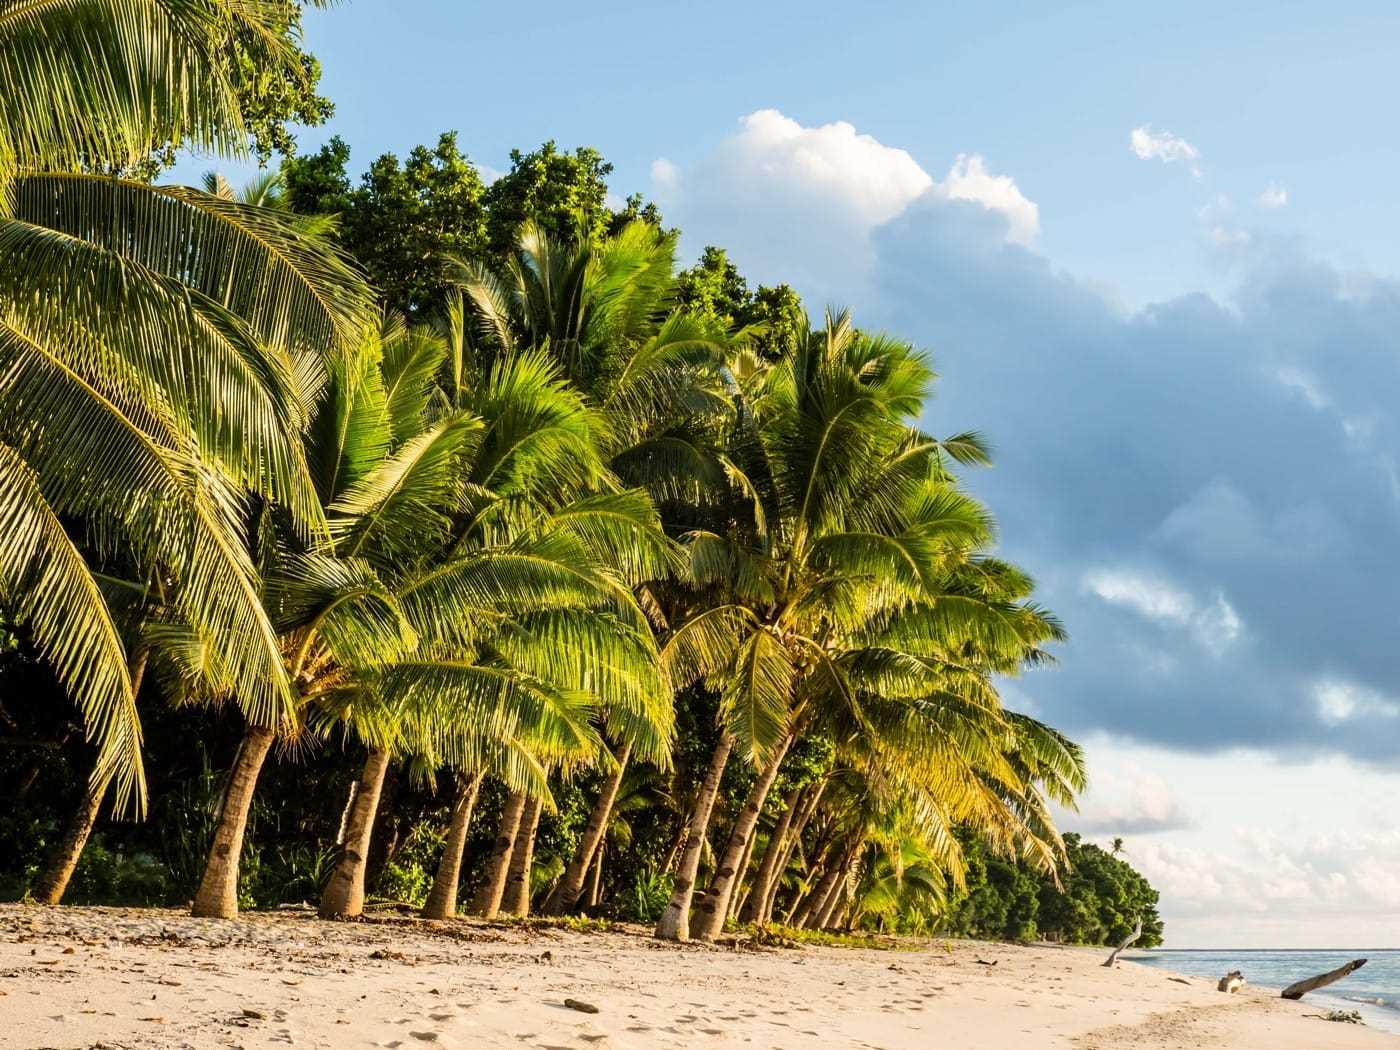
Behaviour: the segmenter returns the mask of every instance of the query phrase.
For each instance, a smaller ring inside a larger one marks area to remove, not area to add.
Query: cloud
[[[1302,923],[1320,931],[1313,936],[1334,947],[1338,940],[1367,945],[1375,929],[1392,925],[1400,916],[1400,829],[1314,833],[1292,838],[1248,823],[1236,826],[1228,849],[1202,848],[1159,839],[1130,840],[1127,858],[1162,895],[1169,945],[1180,947],[1217,944],[1221,929],[1229,931],[1232,947],[1278,945],[1279,930],[1294,930]],[[1347,921],[1364,915],[1362,923]]]
[[[1288,195],[1286,189],[1271,183],[1257,198],[1257,202],[1261,207],[1269,209],[1277,209],[1286,206],[1288,202]]]
[[[976,202],[988,210],[1000,213],[1006,217],[1008,225],[1007,239],[1015,243],[1031,244],[1040,232],[1039,211],[1037,204],[1025,197],[1011,177],[993,175],[986,171],[984,158],[979,154],[967,155],[958,156],[944,181],[936,187],[938,193],[951,200]]]
[[[980,153],[958,153],[942,182],[935,179],[905,150],[891,147],[843,120],[809,127],[775,109],[760,109],[742,118],[736,131],[685,174],[664,159],[652,163],[652,181],[671,215],[691,237],[700,232],[706,243],[723,244],[752,279],[795,283],[809,294],[844,301],[856,300],[874,262],[871,234],[919,202],[951,209],[968,208],[995,218],[1005,241],[1026,245],[1034,241],[1040,230],[1039,207],[1023,193],[1011,176],[993,173]],[[686,250],[697,251],[700,245],[686,242]]]
[[[739,132],[724,144],[719,156],[737,174],[756,183],[756,190],[768,189],[831,201],[863,224],[874,225],[893,218],[934,183],[932,179],[905,150],[885,146],[870,135],[858,133],[852,124],[842,121],[807,128],[774,109],[763,109],[741,118]]]
[[[1202,646],[1215,653],[1221,652],[1239,639],[1244,624],[1222,593],[1216,592],[1211,600],[1203,602],[1168,581],[1131,570],[1113,569],[1094,569],[1084,576],[1084,587],[1105,602],[1130,609],[1145,619],[1172,627],[1189,629]]]
[[[1102,729],[1133,739],[1201,752],[1246,745],[1279,755],[1334,750],[1377,763],[1400,765],[1400,722],[1374,703],[1356,703],[1345,718],[1320,719],[1315,682],[1327,677],[1379,692],[1400,678],[1400,655],[1390,617],[1358,614],[1358,595],[1373,593],[1377,581],[1400,577],[1400,548],[1391,541],[1400,520],[1400,362],[1393,336],[1400,327],[1400,282],[1376,277],[1359,297],[1332,267],[1275,242],[1258,245],[1230,302],[1191,294],[1128,314],[1042,255],[1005,240],[1005,228],[990,213],[940,206],[925,197],[873,233],[872,296],[860,319],[932,347],[942,380],[924,425],[941,434],[979,428],[999,449],[996,469],[968,474],[968,483],[999,516],[1004,553],[1039,577],[1041,599],[1066,621],[1071,637],[1055,674],[1028,676],[1021,684],[1042,717],[1074,733]]]
[[[1141,125],[1131,130],[1129,146],[1132,152],[1141,160],[1159,160],[1167,164],[1182,162],[1186,164],[1194,178],[1200,179],[1202,174],[1199,164],[1201,155],[1198,149],[1183,138],[1166,131],[1154,131],[1150,125]]]
[[[650,167],[650,176],[654,185],[662,192],[673,192],[680,184],[680,170],[674,163],[663,157],[652,160]]]
[[[1358,718],[1363,718],[1373,722],[1377,719],[1394,719],[1400,716],[1400,702],[1376,690],[1355,682],[1330,677],[1320,679],[1313,684],[1311,691],[1317,707],[1318,718],[1325,723],[1334,725]]]
[[[1195,172],[1195,164],[1200,158],[1199,150],[1183,138],[1166,131],[1156,132],[1148,124],[1133,129],[1130,134],[1130,149],[1139,159],[1146,160],[1159,159],[1165,163],[1188,162]]]
[[[1088,837],[1142,835],[1192,828],[1196,821],[1178,794],[1164,778],[1138,768],[1102,761],[1091,766],[1090,788],[1080,800],[1077,813],[1063,813],[1057,816],[1057,826],[1068,831],[1076,831]]]

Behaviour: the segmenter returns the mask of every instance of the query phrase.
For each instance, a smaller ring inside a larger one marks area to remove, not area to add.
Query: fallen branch
[[[1297,1000],[1310,991],[1329,985],[1344,978],[1367,963],[1367,959],[1362,958],[1348,962],[1343,966],[1327,973],[1292,984],[1281,992],[1281,997],[1292,1000]]]
[[[1140,915],[1133,930],[1114,950],[1102,965],[1106,967],[1113,967],[1116,963],[1119,954],[1140,937],[1142,932],[1142,919]]]

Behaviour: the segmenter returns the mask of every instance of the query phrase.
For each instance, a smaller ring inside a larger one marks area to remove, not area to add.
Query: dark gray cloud
[[[1382,279],[1359,285],[1287,244],[1255,245],[1253,268],[1230,303],[1190,295],[1127,315],[1032,251],[1006,243],[1004,218],[981,208],[928,197],[874,232],[874,304],[863,316],[931,348],[943,380],[927,423],[937,432],[982,429],[998,449],[997,466],[968,478],[1002,522],[1003,550],[1038,575],[1044,599],[1066,620],[1072,635],[1057,672],[1038,673],[1021,684],[1042,713],[1072,732],[1099,729],[1188,749],[1251,745],[1282,752],[1333,749],[1382,763],[1400,760],[1400,623],[1391,596],[1400,578],[1400,434],[1400,283]]]

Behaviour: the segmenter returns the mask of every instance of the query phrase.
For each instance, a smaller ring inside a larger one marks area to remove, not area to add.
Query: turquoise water
[[[1400,1033],[1400,949],[1282,950],[1187,950],[1155,949],[1124,954],[1133,961],[1188,975],[1216,978],[1238,968],[1250,984],[1276,989],[1334,969],[1355,958],[1367,958],[1367,964],[1343,980],[1320,991],[1308,994],[1303,1001],[1324,1009],[1358,1010],[1371,1028]]]

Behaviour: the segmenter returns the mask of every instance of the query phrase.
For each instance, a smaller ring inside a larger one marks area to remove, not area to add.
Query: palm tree
[[[728,452],[735,484],[726,526],[694,530],[685,537],[692,579],[709,585],[696,591],[663,648],[663,661],[678,685],[701,678],[718,691],[723,729],[693,817],[689,847],[656,935],[680,940],[690,936],[690,905],[714,791],[731,750],[737,748],[759,774],[738,815],[700,907],[695,936],[712,940],[724,923],[758,817],[793,739],[840,716],[861,725],[869,699],[912,674],[931,690],[932,663],[961,639],[982,639],[1024,655],[1057,630],[1032,610],[960,591],[955,572],[992,533],[984,509],[956,490],[945,468],[946,457],[978,462],[986,456],[972,434],[938,442],[910,426],[925,401],[932,374],[922,357],[905,343],[858,332],[844,313],[802,336],[796,351],[769,367],[742,353],[731,370],[740,409]],[[903,624],[903,639],[892,629],[874,640],[872,624]]]
[[[324,915],[354,915],[363,905],[365,852],[385,772],[396,755],[471,772],[487,768],[503,747],[517,759],[502,766],[515,790],[544,793],[543,763],[597,750],[595,704],[605,701],[650,734],[651,747],[669,748],[669,700],[657,674],[652,636],[625,583],[612,572],[612,551],[625,550],[632,564],[665,563],[666,548],[645,495],[624,491],[584,494],[607,476],[598,458],[589,415],[545,359],[527,354],[502,359],[470,390],[454,390],[451,407],[435,382],[448,348],[428,333],[393,323],[363,340],[358,353],[332,365],[329,385],[309,430],[307,455],[330,524],[331,548],[274,554],[264,569],[271,616],[281,633],[303,725],[322,734],[346,730],[369,751],[342,853],[321,905]],[[236,909],[237,860],[251,789],[268,748],[258,727],[251,725],[228,783],[241,792],[225,802],[195,909],[198,914],[228,914]]]
[[[515,250],[498,271],[478,262],[458,260],[457,274],[476,323],[475,338],[482,354],[509,353],[524,344],[552,358],[601,419],[600,444],[609,466],[622,483],[647,488],[662,513],[684,513],[724,480],[724,464],[713,442],[731,412],[720,377],[728,336],[708,322],[675,309],[675,238],[644,222],[631,222],[610,238],[579,237],[567,242],[551,238],[530,221],[520,231]],[[575,907],[608,825],[617,790],[631,760],[665,764],[669,758],[610,713],[606,730],[614,742],[609,771],[588,819],[577,850],[546,903],[547,913],[564,914]],[[647,586],[656,582],[635,569],[628,575],[655,619],[656,603]],[[454,343],[467,339],[460,305],[456,306]]]
[[[344,343],[369,313],[370,295],[356,270],[335,250],[303,231],[294,219],[182,187],[158,187],[92,172],[128,168],[168,141],[238,156],[247,146],[226,45],[237,34],[263,74],[294,79],[304,75],[274,31],[282,6],[272,1],[68,0],[47,4],[0,0],[0,374],[0,591],[79,707],[99,752],[89,791],[99,797],[114,780],[118,807],[144,807],[139,723],[126,653],[92,570],[117,549],[164,578],[172,603],[218,647],[238,701],[252,719],[270,724],[285,716],[291,695],[244,542],[242,517],[250,497],[279,501],[307,536],[324,531],[297,438],[308,413],[307,390],[325,354]]]

